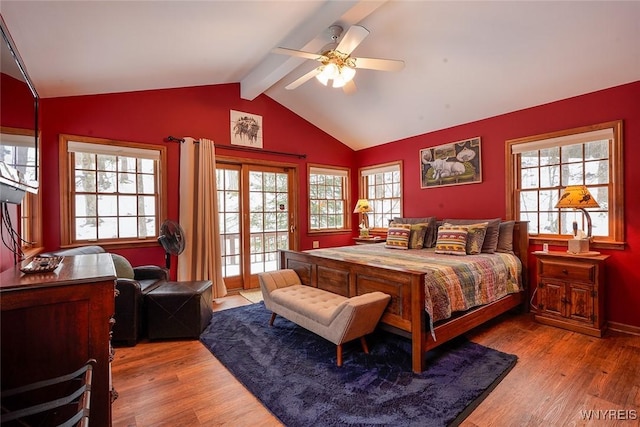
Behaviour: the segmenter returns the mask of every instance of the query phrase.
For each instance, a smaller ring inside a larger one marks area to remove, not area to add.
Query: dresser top
[[[54,271],[46,273],[23,273],[20,269],[21,265],[17,265],[1,273],[0,274],[0,292],[5,292],[30,288],[60,286],[116,279],[115,269],[111,255],[108,253],[102,253],[98,254],[90,254],[70,256],[66,256]],[[31,261],[29,259],[21,264],[26,265]]]

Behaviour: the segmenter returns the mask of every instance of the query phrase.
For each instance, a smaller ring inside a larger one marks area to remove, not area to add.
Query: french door
[[[294,249],[296,238],[295,197],[297,193],[295,168],[286,165],[233,163],[218,162],[216,166],[219,216],[223,274],[227,288],[231,291],[258,287],[257,273],[271,271],[278,269],[278,249]]]

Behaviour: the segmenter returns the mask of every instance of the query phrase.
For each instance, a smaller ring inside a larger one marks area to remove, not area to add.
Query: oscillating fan
[[[184,232],[181,226],[176,221],[166,220],[162,224],[160,230],[160,235],[157,240],[161,244],[165,251],[165,258],[166,268],[170,270],[170,263],[171,255],[179,255],[183,252],[185,247]]]

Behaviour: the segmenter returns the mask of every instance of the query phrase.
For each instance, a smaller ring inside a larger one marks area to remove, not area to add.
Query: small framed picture
[[[256,148],[263,148],[262,125],[262,116],[252,114],[238,111],[231,110],[230,114],[231,144]]]

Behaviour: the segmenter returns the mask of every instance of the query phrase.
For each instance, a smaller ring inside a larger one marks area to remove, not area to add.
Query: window
[[[164,169],[165,147],[62,135],[61,144],[66,156],[61,157],[61,167],[63,190],[66,199],[63,203],[63,229],[62,244],[69,244],[93,242],[107,243],[140,242],[156,242],[160,225],[165,216],[165,210],[162,203],[163,185],[160,172]]]
[[[2,126],[0,130],[2,135],[0,139],[0,161],[20,171],[27,183],[37,182],[37,161],[36,148],[34,144],[35,131],[28,129],[14,128]],[[21,239],[21,250],[27,257],[36,253],[43,246],[41,220],[41,191],[34,193],[27,191],[19,206],[20,224],[19,231]]]
[[[37,181],[37,153],[34,141],[34,132],[30,130],[2,127],[2,139],[0,145],[1,150],[0,159],[4,163],[20,172],[25,183],[29,184],[34,187],[33,183]]]
[[[360,169],[360,177],[361,181],[360,190],[362,197],[368,199],[374,211],[369,214],[371,228],[387,228],[389,220],[394,217],[402,217],[402,166],[401,161],[387,164],[364,168]]]
[[[309,231],[328,231],[345,230],[350,227],[350,216],[348,191],[349,185],[349,174],[348,169],[320,166],[309,166],[308,172],[309,180]]]
[[[586,230],[585,217],[580,211],[561,209],[555,207],[564,188],[571,185],[585,185],[600,207],[588,209],[593,223],[593,234],[595,242],[620,244],[624,241],[623,222],[622,122],[618,121],[598,125],[507,141],[507,156],[508,170],[513,172],[507,179],[508,200],[507,208],[514,218],[529,222],[529,231],[533,237],[537,236],[541,241],[569,239],[572,234],[572,222],[577,219],[580,229]]]

